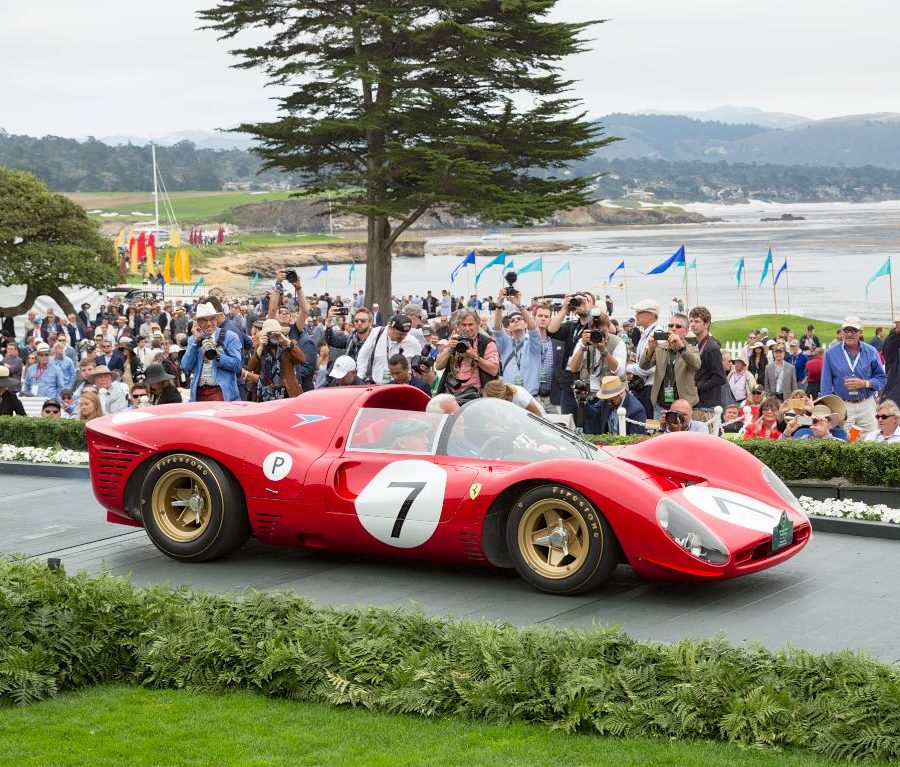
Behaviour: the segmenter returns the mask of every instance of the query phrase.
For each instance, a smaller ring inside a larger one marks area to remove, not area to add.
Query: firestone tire
[[[230,554],[242,546],[251,534],[243,495],[235,480],[215,461],[197,454],[175,453],[157,459],[145,476],[141,491],[141,505],[143,522],[149,538],[160,551],[174,559],[186,562],[208,561]]]
[[[619,562],[619,545],[607,520],[583,495],[563,485],[545,484],[527,491],[515,503],[507,521],[506,538],[509,554],[519,575],[534,587],[547,593],[573,595],[591,590],[609,578]]]

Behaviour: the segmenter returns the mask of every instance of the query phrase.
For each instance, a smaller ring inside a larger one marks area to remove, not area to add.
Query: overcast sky
[[[799,114],[813,118],[868,112],[900,112],[900,55],[896,39],[900,24],[900,4],[891,0],[857,0],[851,4],[820,0],[559,0],[555,16],[568,19],[605,18],[610,21],[592,29],[592,51],[567,61],[567,69],[590,115],[651,109],[690,113],[728,104]],[[0,126],[13,134],[76,136],[124,134],[153,137],[184,129],[213,129],[271,117],[274,110],[258,73],[228,69],[233,60],[211,32],[197,31],[196,10],[213,5],[211,0],[4,0],[0,17]]]

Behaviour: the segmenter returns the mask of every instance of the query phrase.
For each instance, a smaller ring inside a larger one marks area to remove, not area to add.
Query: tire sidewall
[[[580,493],[566,486],[558,484],[546,484],[528,490],[516,500],[508,517],[506,534],[509,553],[516,569],[523,578],[540,591],[557,594],[577,594],[594,587],[607,578],[615,568],[617,561],[614,538],[609,524],[592,503]],[[525,512],[532,504],[548,498],[554,498],[569,503],[582,518],[589,532],[588,554],[582,566],[570,576],[557,579],[548,578],[538,573],[519,550],[518,533]]]
[[[212,460],[196,455],[181,453],[175,453],[159,458],[148,471],[143,481],[141,493],[141,507],[143,523],[150,539],[159,550],[172,558],[184,560],[198,560],[212,557],[211,550],[220,539],[225,521],[225,507],[230,494],[228,480],[223,471]],[[152,493],[156,484],[169,470],[181,468],[192,471],[207,488],[211,500],[210,519],[202,535],[190,542],[172,541],[157,525],[151,506]]]

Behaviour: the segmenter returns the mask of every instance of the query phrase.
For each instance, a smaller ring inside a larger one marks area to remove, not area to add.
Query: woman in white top
[[[900,408],[893,400],[887,399],[877,405],[876,416],[879,428],[865,435],[864,441],[892,444],[900,444]]]

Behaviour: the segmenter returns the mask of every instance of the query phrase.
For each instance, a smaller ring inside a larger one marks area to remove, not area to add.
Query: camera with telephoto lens
[[[214,360],[218,359],[219,353],[215,343],[210,336],[203,336],[201,339],[201,346],[205,360]]]
[[[591,394],[590,387],[590,381],[580,379],[576,379],[572,385],[573,393],[576,401],[583,404],[585,402],[589,399]]]
[[[581,296],[577,295],[571,298],[568,305],[568,309],[571,311],[577,311],[580,307],[582,305],[583,299]]]
[[[461,355],[466,353],[472,345],[472,340],[467,336],[459,336],[456,344],[455,349],[456,353]]]

